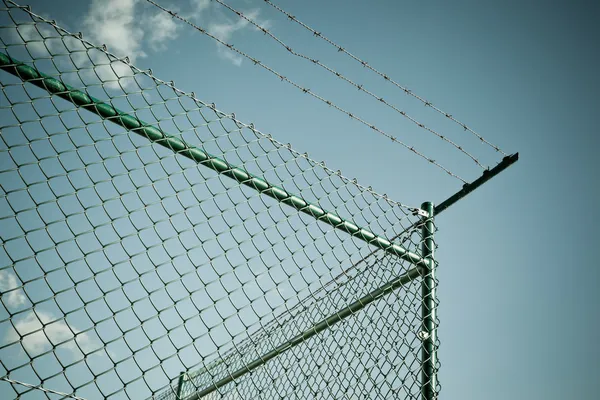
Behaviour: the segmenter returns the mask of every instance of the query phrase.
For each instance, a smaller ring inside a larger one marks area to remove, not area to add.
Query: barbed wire
[[[143,70],[139,68],[131,63],[129,57],[119,57],[109,51],[105,45],[99,47],[84,39],[82,33],[73,33],[57,25],[56,21],[47,19],[33,12],[29,6],[22,6],[11,0],[6,1],[41,21],[50,25],[55,29],[79,40],[90,48],[94,48],[100,50],[110,57],[115,61],[121,61],[137,73],[143,74],[151,79],[155,82],[168,87],[173,90],[176,94],[188,97],[198,103],[211,109],[219,118],[226,117],[235,123],[238,127],[248,129],[258,136],[267,139],[278,148],[284,147],[295,156],[303,158],[313,165],[317,165],[324,169],[328,174],[338,176],[344,183],[351,183],[363,192],[366,192],[391,204],[408,210],[412,213],[420,212],[420,208],[404,204],[391,198],[386,194],[382,194],[376,191],[370,186],[365,186],[359,183],[356,178],[350,178],[342,174],[341,170],[334,170],[328,167],[324,161],[318,161],[310,157],[307,152],[302,153],[292,147],[289,143],[287,144],[277,140],[270,134],[265,133],[256,128],[253,123],[246,123],[236,118],[235,113],[227,113],[220,110],[216,107],[215,103],[209,103],[197,98],[194,92],[189,93],[181,90],[175,86],[174,81],[167,82],[153,75],[152,70]],[[465,183],[463,179],[453,174],[451,175]]]
[[[0,377],[0,379],[10,383],[19,385],[44,392],[46,393],[50,393],[62,396],[62,398],[69,398],[77,400],[86,400],[86,399],[74,395],[61,392],[50,389],[45,388],[40,385],[34,385],[27,383],[11,379],[7,377]]]
[[[435,333],[437,301],[426,298],[421,278],[435,282],[433,257],[422,258],[434,244],[426,230],[417,230],[402,238],[403,248],[420,258],[418,262],[381,254],[355,268],[350,266],[381,241],[403,229],[407,213],[355,189],[354,182],[340,185],[337,176],[324,174],[318,164],[290,158],[290,146],[281,147],[232,123],[231,117],[162,81],[107,52],[105,46],[92,46],[34,15],[4,7],[0,17],[14,22],[4,31],[21,37],[0,42],[0,61],[4,84],[0,96],[7,100],[8,120],[1,123],[7,134],[0,138],[0,153],[7,153],[7,162],[0,180],[5,205],[0,222],[6,227],[0,235],[8,263],[0,269],[9,291],[1,301],[8,313],[3,322],[9,329],[0,351],[15,359],[5,365],[5,377],[35,376],[27,382],[93,398],[129,398],[154,396],[163,386],[167,394],[159,399],[188,398],[190,386],[194,386],[190,397],[230,397],[354,397],[369,392],[379,397],[416,396],[427,386],[437,396],[437,337],[427,342],[431,357],[424,356],[419,326]],[[338,228],[337,219],[303,212],[314,206],[287,208],[285,195],[269,200],[259,184],[249,191],[243,167],[323,204],[376,233],[361,229],[361,241]],[[320,294],[276,327],[275,333],[264,328],[282,312],[315,292]],[[61,397],[8,383],[3,387],[18,396]],[[247,336],[251,347],[234,351],[232,358],[224,359],[226,351]],[[202,375],[192,383],[177,379],[182,371],[196,370]],[[200,143],[191,162],[181,158],[191,153],[187,143]],[[420,215],[432,220],[432,209],[427,205]],[[429,266],[428,271],[407,264],[422,265],[421,259]],[[389,343],[397,344],[398,352],[389,353]],[[113,68],[114,74],[105,77],[103,68]],[[72,381],[71,370],[84,377]],[[425,300],[430,316],[421,313]],[[58,378],[66,385],[51,385]],[[44,363],[50,357],[60,363]],[[171,390],[177,380],[180,390]]]
[[[269,5],[287,17],[291,21],[295,22],[310,32],[315,36],[322,39],[337,49],[338,51],[343,53],[350,57],[395,86],[403,91],[408,95],[420,101],[426,106],[431,108],[460,126],[465,130],[476,136],[479,140],[492,148],[504,156],[508,155],[496,145],[491,143],[478,133],[471,128],[448,113],[442,110],[431,102],[413,92],[409,89],[395,81],[388,75],[378,70],[362,59],[351,53],[342,46],[338,44],[298,19],[297,18],[269,0],[263,0]]]
[[[259,60],[236,48],[235,46],[220,39],[203,28],[197,25],[175,12],[164,7],[153,0],[145,0],[149,3],[169,14],[173,17],[191,26],[195,29],[241,56],[251,61],[256,65],[261,67],[276,76],[281,80],[295,87],[305,93],[317,99],[335,109],[347,115],[351,118],[357,121],[391,140],[399,144],[430,163],[441,169],[449,175],[457,179],[466,184],[468,182],[433,159],[428,157],[418,150],[413,146],[409,145],[361,118],[319,95],[314,92],[310,89],[302,86],[276,71]]]
[[[301,53],[296,52],[289,46],[262,25],[259,24],[241,12],[235,9],[221,0],[213,0],[236,14],[241,18],[245,20],[271,38],[293,55],[311,62],[320,67],[375,99],[381,103],[392,109],[419,127],[433,134],[444,141],[448,143],[467,156],[478,165],[481,169],[487,169],[490,167],[482,165],[480,161],[462,147],[444,135],[427,126],[383,98],[368,89],[363,85],[357,83],[347,77],[341,73],[324,64],[318,60]]]

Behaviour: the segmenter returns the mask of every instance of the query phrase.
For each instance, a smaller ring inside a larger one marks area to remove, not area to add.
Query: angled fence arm
[[[463,185],[463,188],[442,202],[434,207],[434,215],[438,215],[469,194],[500,173],[518,161],[519,157],[519,152],[505,157],[498,165],[489,170],[485,170],[481,176],[472,182]]]

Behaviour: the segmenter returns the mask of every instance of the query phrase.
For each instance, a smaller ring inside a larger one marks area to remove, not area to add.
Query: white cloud
[[[92,0],[89,10],[84,19],[84,24],[86,35],[91,37],[91,41],[100,44],[106,44],[110,51],[121,57],[129,56],[132,61],[139,57],[143,57],[146,55],[142,49],[142,41],[144,34],[139,18],[134,11],[136,5],[139,0]]]
[[[24,348],[31,354],[39,354],[52,348],[54,344],[65,342],[61,347],[69,350],[78,358],[82,358],[82,352],[88,353],[99,347],[91,337],[86,333],[82,333],[77,329],[68,325],[65,320],[58,320],[53,314],[43,311],[31,311],[23,317],[14,322],[14,327],[7,332],[5,338],[8,343],[16,342],[20,340]]]
[[[259,14],[258,10],[253,13],[254,17],[247,16],[255,22],[260,28],[269,29],[273,26],[270,20],[259,20],[255,18],[257,18]],[[252,26],[253,30],[258,31],[260,31],[259,27]]]
[[[201,14],[210,7],[211,1],[212,0],[191,0],[191,3],[193,10],[191,17],[198,18],[200,18]]]
[[[176,22],[170,15],[161,11],[156,14],[147,18],[145,25],[150,26],[151,28],[148,33],[150,46],[151,46],[153,50],[160,50],[164,49],[166,43],[177,38],[179,25]]]
[[[243,60],[242,56],[241,56],[229,49],[219,44],[217,50],[219,55],[225,59],[230,61],[236,66],[241,66]]]
[[[82,19],[83,23],[80,29],[84,34],[85,39],[97,45],[106,45],[109,51],[119,57],[129,57],[130,63],[135,64],[139,59],[148,56],[144,50],[144,44],[154,51],[163,51],[168,43],[174,41],[179,35],[182,25],[167,13],[158,10],[154,15],[141,7],[142,0],[91,0],[87,12]],[[87,53],[81,51],[71,53],[71,60],[77,65],[86,81],[101,79],[105,87],[114,89],[127,88],[135,84],[131,67],[120,61],[112,61],[100,51],[89,49]],[[237,34],[248,28],[257,30],[241,17],[234,20],[227,18],[212,6],[211,0],[190,0],[191,12],[184,17],[191,19],[204,20],[203,25],[207,25],[207,30],[224,42],[228,42]],[[37,55],[45,55],[53,52],[66,53],[67,49],[52,47],[60,45],[60,41],[43,41],[44,36],[59,37],[43,24],[19,26],[19,33],[28,44],[28,48]],[[225,46],[217,44],[217,55],[239,67],[242,63],[243,58]],[[255,9],[243,13],[249,18],[255,21],[258,25],[267,28],[271,25],[269,20],[259,21],[259,10]],[[62,40],[69,47],[70,42],[68,37]],[[93,63],[95,68],[90,68]]]
[[[54,46],[55,42],[47,39],[53,37],[51,29],[44,25],[38,25],[21,25],[17,27],[14,32],[19,41],[22,41],[27,44],[26,48],[36,56],[49,56],[56,50]],[[54,37],[57,36],[55,32]]]
[[[0,296],[7,305],[11,307],[17,307],[23,305],[27,303],[27,298],[24,293],[22,289],[16,289],[20,287],[19,283],[15,274],[9,271],[4,270],[0,270]]]
[[[114,53],[118,57],[128,57],[133,64],[139,58],[147,56],[142,47],[142,41],[144,34],[139,18],[135,12],[135,7],[139,0],[93,0],[84,19],[84,30],[92,43],[105,44],[110,52]],[[107,81],[106,86],[113,88],[119,88],[118,78],[133,76],[131,69],[128,65],[118,61],[114,61],[109,65],[104,65],[95,69],[101,79]],[[121,86],[126,86],[132,81],[127,79],[120,82]]]
[[[235,22],[229,20],[225,20],[222,22],[213,22],[209,24],[207,30],[213,35],[224,42],[228,43],[233,34],[248,27],[250,24],[246,19],[240,18]],[[221,44],[217,44],[217,49],[220,56],[230,61],[236,66],[240,66],[242,63],[243,57]],[[258,21],[259,11],[260,10],[256,9],[243,13],[247,18],[253,20],[260,26],[266,27],[270,26],[270,21],[267,20],[263,21]]]

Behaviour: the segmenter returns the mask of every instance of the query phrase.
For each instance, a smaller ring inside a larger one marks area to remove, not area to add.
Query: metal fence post
[[[185,376],[185,371],[182,371],[179,376],[178,380],[178,384],[177,388],[176,397],[177,400],[182,400],[182,392]]]
[[[437,339],[436,324],[436,287],[434,249],[435,245],[434,240],[434,205],[430,202],[426,202],[420,207],[430,215],[423,218],[422,237],[422,257],[430,262],[426,265],[422,265],[422,305],[421,309],[422,317],[422,327],[419,335],[422,341],[422,400],[431,400],[437,398],[437,362],[436,343]]]

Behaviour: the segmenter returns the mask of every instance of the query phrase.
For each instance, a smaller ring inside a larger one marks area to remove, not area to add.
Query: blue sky
[[[539,1],[518,2],[458,1],[399,2],[281,1],[276,3],[399,82],[461,120],[508,153],[519,152],[521,157],[517,164],[450,209],[437,219],[440,337],[442,399],[592,398],[594,378],[600,373],[600,353],[597,344],[600,275],[592,251],[597,235],[599,190],[595,152],[600,145],[594,118],[600,80],[596,72],[600,55],[594,49],[600,33],[595,20],[600,10],[593,2]],[[221,47],[188,26],[169,19],[143,1],[83,2],[59,0],[30,2],[34,12],[44,15],[95,43],[105,43],[116,55],[129,56],[133,63],[185,90],[248,123],[318,160],[325,160],[328,166],[404,204],[416,206],[427,200],[438,203],[461,188],[461,183],[402,148]],[[285,75],[418,148],[470,182],[482,173],[468,158],[387,108],[304,60],[297,59],[217,3],[198,1],[162,2]],[[494,165],[501,157],[476,139],[298,27],[260,1],[243,0],[229,3],[261,23],[296,50],[311,55],[369,88],[472,151],[485,165]]]

